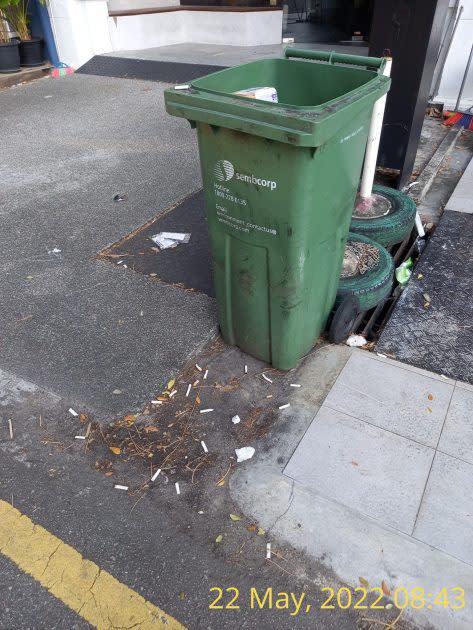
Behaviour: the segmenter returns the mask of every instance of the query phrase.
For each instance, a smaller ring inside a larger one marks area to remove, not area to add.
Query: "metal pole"
[[[383,95],[374,105],[372,115],[368,137],[367,146],[360,188],[360,196],[363,198],[371,198],[379,147],[387,95]],[[386,63],[383,72],[384,76],[390,76],[392,63],[392,58],[386,58]]]
[[[465,70],[460,88],[460,89],[455,107],[455,111],[459,111],[459,108],[462,95],[463,91],[466,81],[468,73],[471,63],[473,56],[473,45],[472,45]]]

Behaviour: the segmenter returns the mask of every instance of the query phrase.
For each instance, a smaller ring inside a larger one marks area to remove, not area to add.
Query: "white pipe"
[[[416,211],[415,219],[415,223],[419,238],[423,238],[425,235],[425,231],[418,211]]]
[[[387,95],[382,96],[374,105],[372,115],[368,137],[367,146],[360,189],[360,196],[363,198],[370,198],[371,196],[375,173],[384,113]],[[392,58],[386,58],[386,64],[383,71],[384,76],[390,76],[392,63]]]

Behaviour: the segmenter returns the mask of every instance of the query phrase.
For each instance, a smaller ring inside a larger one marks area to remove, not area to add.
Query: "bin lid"
[[[265,59],[222,70],[193,81],[184,89],[169,88],[165,92],[165,102],[168,113],[188,119],[193,124],[200,122],[235,130],[298,146],[316,147],[325,143],[362,110],[371,108],[375,101],[389,90],[390,78],[365,68],[336,65],[332,63],[311,63],[305,60]],[[278,103],[247,98],[233,93],[249,86],[249,84],[274,86],[282,97]],[[381,61],[377,59],[344,55],[344,58]],[[312,55],[318,51],[302,51]]]

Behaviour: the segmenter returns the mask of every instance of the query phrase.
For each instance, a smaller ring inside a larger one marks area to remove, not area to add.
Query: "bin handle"
[[[285,49],[285,58],[292,57],[309,59],[321,61],[325,61],[331,63],[338,63],[345,64],[368,67],[382,71],[386,63],[386,59],[383,57],[373,57],[353,55],[334,52],[336,51],[323,51],[309,50],[289,47]]]

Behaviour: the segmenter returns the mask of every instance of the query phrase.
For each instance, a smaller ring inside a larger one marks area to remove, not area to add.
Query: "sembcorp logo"
[[[232,179],[235,173],[234,167],[233,167],[232,163],[226,160],[219,160],[215,165],[214,170],[214,174],[215,178],[219,181],[228,181]]]
[[[232,163],[227,160],[218,160],[214,167],[214,176],[217,181],[229,181],[234,177],[238,180],[268,188],[272,191],[276,189],[277,185],[275,181],[257,177],[253,174],[249,175],[236,172]]]

